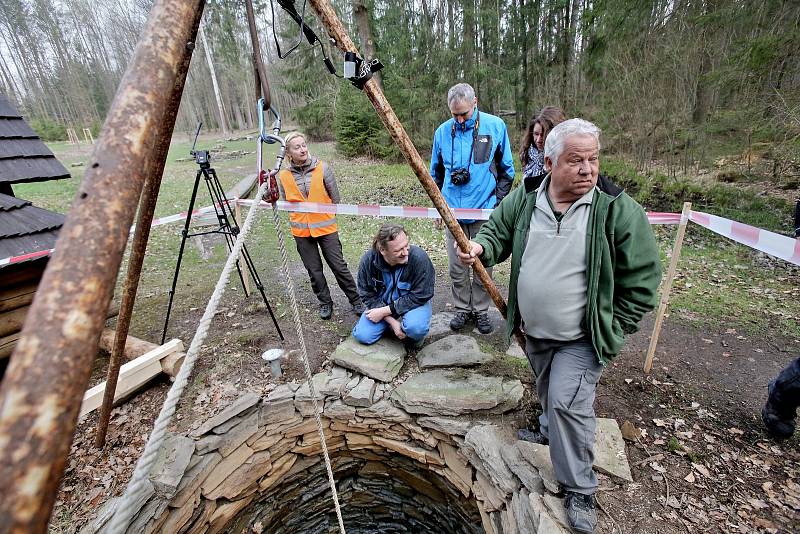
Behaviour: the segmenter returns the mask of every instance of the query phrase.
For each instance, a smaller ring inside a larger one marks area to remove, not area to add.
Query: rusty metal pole
[[[156,153],[151,162],[152,167],[144,169],[145,183],[139,205],[137,222],[129,259],[127,275],[120,304],[120,310],[111,355],[109,360],[103,402],[100,409],[94,446],[101,449],[105,444],[106,436],[126,343],[150,232],[167,155],[182,94],[192,55],[188,52],[179,68],[169,105],[154,143]]]
[[[180,69],[187,67],[205,1],[201,0],[156,0],[132,60],[122,80],[87,169],[34,300],[0,390],[0,513],[0,533],[45,533],[70,447],[79,411],[97,349],[99,338],[147,171],[154,168],[153,159],[164,155],[154,150],[163,121],[174,122],[173,91],[182,89]]]
[[[413,143],[386,98],[381,88],[373,78],[367,81],[364,87],[364,91],[389,132],[403,153],[411,167],[461,249],[466,252],[469,250],[469,242],[450,210]],[[328,33],[335,41],[337,47],[344,52],[359,52],[344,28],[329,0],[309,0]],[[474,270],[503,317],[507,317],[506,303],[482,263],[478,260],[474,265]],[[514,333],[515,337],[522,347],[525,348],[525,336],[520,330],[516,329]]]

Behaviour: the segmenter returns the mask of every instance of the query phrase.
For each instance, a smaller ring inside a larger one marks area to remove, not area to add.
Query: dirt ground
[[[800,351],[800,340],[742,336],[733,329],[714,331],[701,328],[687,317],[670,316],[664,325],[652,374],[645,376],[641,370],[653,319],[651,313],[601,379],[596,405],[597,415],[630,423],[639,437],[627,442],[627,452],[635,483],[620,485],[601,475],[599,533],[753,532],[795,532],[800,530],[800,455],[797,438],[780,444],[770,440],[761,429],[759,411],[765,397],[767,381]],[[242,391],[270,391],[277,383],[303,377],[302,363],[295,357],[282,378],[273,381],[259,355],[263,349],[281,344],[259,298],[234,294],[220,311],[194,373],[194,386],[189,388],[173,422],[175,432],[183,432],[202,421]],[[92,446],[96,414],[90,414],[79,426],[51,525],[51,532],[76,532],[108,497],[122,493],[170,384],[164,379],[113,411],[107,447],[99,451]],[[355,320],[341,291],[331,286],[336,305],[332,322],[319,320],[313,295],[305,284],[301,265],[293,265],[310,364],[315,371],[325,364],[327,355],[347,336]],[[173,327],[188,346],[203,310],[195,310]],[[298,348],[290,313],[278,318],[286,340],[283,347]],[[507,347],[502,334],[497,332],[480,340],[502,354]],[[448,289],[440,281],[434,303],[435,311],[447,310]],[[94,379],[101,380],[106,358],[98,358]],[[535,418],[535,402],[525,403],[528,419]],[[532,377],[525,372],[520,377],[529,389]],[[279,295],[278,287],[267,287],[267,295]]]

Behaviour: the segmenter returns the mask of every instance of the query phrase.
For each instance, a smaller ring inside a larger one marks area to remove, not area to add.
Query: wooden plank
[[[125,360],[130,361],[152,350],[158,348],[158,345],[132,336],[127,336],[124,352]],[[174,378],[179,370],[185,358],[185,353],[180,350],[168,355],[159,362],[164,373]],[[110,353],[111,352],[115,335],[115,329],[107,328],[102,331],[99,346],[100,348]]]
[[[1,313],[29,305],[32,301],[38,285],[38,281],[31,283],[31,282],[17,286],[0,289],[0,313]]]
[[[129,396],[162,372],[161,360],[176,352],[183,351],[183,343],[178,339],[173,339],[166,343],[126,364],[122,365],[114,398],[115,403]],[[79,417],[83,416],[98,408],[102,404],[105,388],[105,381],[87,391],[84,397]]]
[[[0,314],[0,337],[12,334],[21,330],[28,312],[30,306],[23,306]]]
[[[20,332],[16,332],[8,336],[0,337],[0,358],[5,358],[11,355],[15,347],[20,336]]]

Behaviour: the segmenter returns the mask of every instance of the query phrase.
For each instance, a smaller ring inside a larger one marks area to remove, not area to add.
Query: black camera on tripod
[[[462,168],[453,169],[450,176],[453,185],[464,185],[470,182],[470,173],[468,168]]]
[[[210,152],[207,150],[192,150],[191,153],[194,156],[196,163],[202,166],[210,165]]]

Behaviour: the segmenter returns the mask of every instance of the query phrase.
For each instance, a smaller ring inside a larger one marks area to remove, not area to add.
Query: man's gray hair
[[[600,143],[599,136],[601,131],[597,126],[590,122],[579,118],[573,118],[560,123],[553,128],[548,134],[545,141],[544,150],[544,156],[550,159],[552,166],[555,166],[560,156],[563,151],[566,140],[572,136],[591,136],[597,141],[598,151],[600,148]]]
[[[448,90],[447,103],[449,108],[455,101],[461,102],[465,101],[471,103],[475,97],[475,92],[472,86],[466,83],[460,83],[453,86]]]

